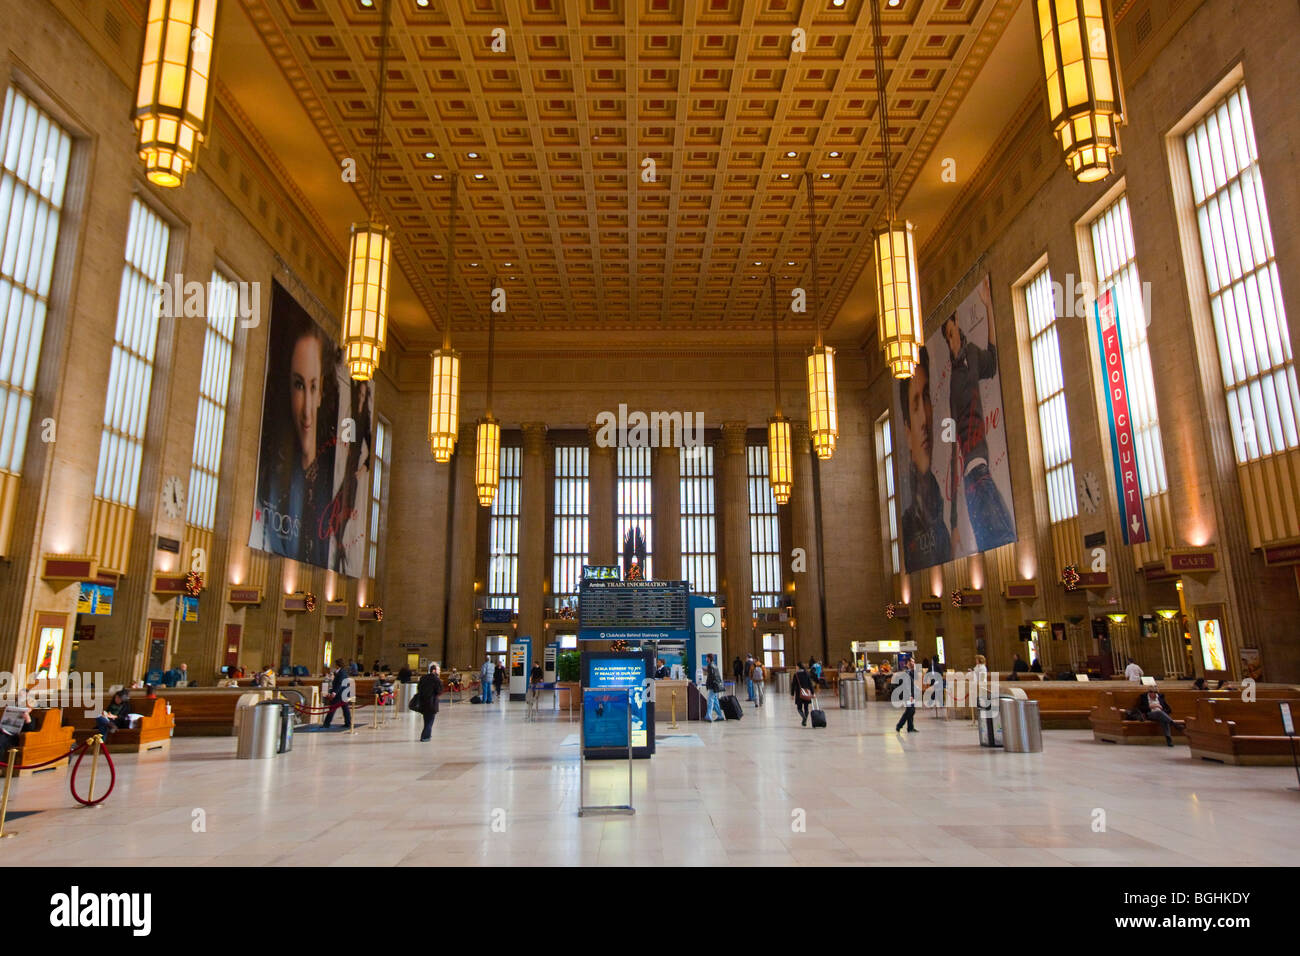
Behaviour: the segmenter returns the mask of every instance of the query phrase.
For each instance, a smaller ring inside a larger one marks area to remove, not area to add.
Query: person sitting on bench
[[[1173,747],[1172,734],[1173,724],[1171,711],[1163,694],[1154,689],[1138,697],[1137,709],[1145,720],[1160,723],[1166,739],[1167,746]]]
[[[106,708],[96,720],[96,728],[102,735],[107,736],[113,733],[115,729],[126,729],[130,728],[129,707],[129,698],[126,690],[120,690],[115,693]]]

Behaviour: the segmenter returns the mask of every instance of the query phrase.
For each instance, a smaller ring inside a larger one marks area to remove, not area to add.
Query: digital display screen
[[[648,745],[647,719],[644,683],[647,676],[645,658],[612,652],[608,655],[593,653],[587,655],[583,684],[585,690],[617,690],[625,699],[631,689],[633,747],[644,747]],[[596,746],[588,742],[587,746]]]
[[[689,582],[650,581],[597,581],[581,581],[579,592],[579,625],[582,630],[616,630],[638,628],[658,629],[668,631],[686,631],[689,627]]]
[[[589,748],[628,748],[628,728],[629,694],[623,690],[585,690],[583,697],[583,746]]]

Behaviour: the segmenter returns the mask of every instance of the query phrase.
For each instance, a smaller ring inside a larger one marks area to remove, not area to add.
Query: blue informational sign
[[[639,655],[614,652],[603,654],[597,652],[586,655],[586,666],[583,683],[584,688],[597,689],[617,688],[632,692],[632,725],[633,745],[638,748],[647,746],[648,740],[644,685],[647,676],[645,658]]]
[[[601,748],[616,748],[627,750],[629,743],[629,692],[624,689],[585,689],[583,695],[583,746],[588,749]]]
[[[481,611],[481,622],[500,624],[513,622],[514,618],[514,612],[508,608],[486,608]]]

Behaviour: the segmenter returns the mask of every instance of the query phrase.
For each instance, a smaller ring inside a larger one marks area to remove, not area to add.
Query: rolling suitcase
[[[825,712],[818,708],[818,701],[814,698],[810,714],[812,728],[825,728],[827,724]]]
[[[721,698],[720,705],[724,715],[727,720],[740,720],[743,716],[743,709],[737,698],[733,695],[728,695]]]

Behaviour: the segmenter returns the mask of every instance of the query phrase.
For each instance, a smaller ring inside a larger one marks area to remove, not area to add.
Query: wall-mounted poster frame
[[[1226,607],[1223,603],[1196,604],[1193,609],[1195,618],[1194,631],[1197,653],[1197,667],[1202,670],[1205,678],[1231,680],[1230,666],[1233,659],[1230,641],[1226,625]]]

